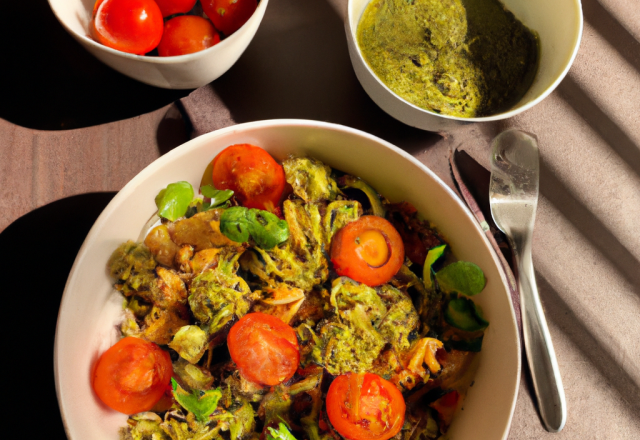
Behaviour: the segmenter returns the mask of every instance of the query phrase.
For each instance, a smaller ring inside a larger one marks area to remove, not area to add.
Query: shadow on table
[[[73,129],[97,125],[138,116],[158,109],[189,94],[192,90],[167,90],[146,85],[123,75],[103,64],[82,48],[64,29],[55,17],[46,0],[3,2],[0,24],[0,41],[4,42],[2,58],[2,74],[0,108],[0,118],[24,127],[43,130]]]
[[[610,386],[615,390],[625,403],[623,407],[627,410],[628,417],[640,420],[640,401],[638,397],[640,393],[640,387],[611,354],[611,346],[607,342],[597,338],[574,312],[570,305],[566,303],[553,287],[540,273],[536,272],[536,277],[540,294],[548,320],[554,322],[582,353],[583,357],[589,361],[606,382]],[[572,371],[564,369],[561,373],[565,384]],[[533,389],[531,385],[529,391],[533,394]]]
[[[41,431],[46,429],[46,437],[53,440],[66,440],[55,391],[53,371],[53,349],[58,310],[67,278],[78,251],[90,229],[99,215],[115,194],[114,192],[84,194],[63,199],[40,208],[18,219],[0,234],[0,265],[4,272],[3,289],[3,325],[5,329],[2,348],[8,358],[5,367],[9,368],[9,374],[5,373],[3,384],[5,396],[11,401],[11,412],[6,420],[25,431],[36,422]]]
[[[584,19],[603,37],[607,40],[611,47],[617,51],[623,58],[640,73],[640,43],[625,27],[624,23],[620,23],[606,8],[600,0],[582,0]]]

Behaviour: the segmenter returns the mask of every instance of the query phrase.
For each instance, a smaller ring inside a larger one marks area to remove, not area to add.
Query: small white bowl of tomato
[[[170,89],[188,89],[197,88],[209,83],[222,75],[238,60],[253,38],[264,16],[269,0],[98,0],[49,0],[49,4],[60,23],[85,49],[107,65],[123,74],[149,85]]]

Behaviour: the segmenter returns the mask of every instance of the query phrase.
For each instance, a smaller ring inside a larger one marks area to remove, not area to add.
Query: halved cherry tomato
[[[257,0],[201,0],[202,7],[205,13],[214,24],[217,29],[227,36],[231,35],[243,25],[251,16],[257,7]]]
[[[398,272],[404,261],[404,247],[401,237],[390,222],[381,217],[368,215],[361,217],[357,220],[348,224],[337,232],[331,242],[331,260],[338,275],[345,276],[371,286],[376,286],[386,283]]]
[[[127,414],[133,414],[151,409],[163,396],[166,390],[173,372],[170,355],[154,343],[133,337],[126,337],[119,341],[101,355],[95,367],[92,384],[97,395],[105,404],[117,411]]]
[[[214,185],[217,189],[229,189],[235,191],[235,197],[246,207],[267,210],[271,212],[277,212],[279,202],[285,187],[285,177],[283,167],[276,162],[266,151],[259,147],[248,144],[239,144],[228,147],[215,157],[213,161],[213,168],[212,177]]]
[[[117,50],[134,54],[143,55],[156,48],[162,38],[163,28],[163,18],[160,9],[154,0],[97,0],[94,6],[93,17],[90,29],[92,35],[99,43]]]
[[[394,384],[372,373],[351,373],[337,377],[330,386],[326,398],[326,409],[329,420],[333,426],[341,435],[350,440],[386,440],[396,435],[402,428],[404,421],[406,405],[402,394]]]
[[[241,318],[230,330],[227,339],[228,348],[232,359],[236,364],[241,375],[247,380],[258,384],[272,386],[277,385],[291,378],[299,366],[299,349],[295,330],[275,316],[259,313],[250,313]]]
[[[186,13],[190,11],[194,7],[197,0],[155,0],[159,7],[162,13],[163,17],[168,17],[168,16],[180,13]]]
[[[210,21],[202,17],[190,15],[180,15],[166,21],[163,34],[162,39],[158,46],[158,52],[160,56],[177,56],[197,52],[205,49],[217,44],[220,40],[220,36]]]

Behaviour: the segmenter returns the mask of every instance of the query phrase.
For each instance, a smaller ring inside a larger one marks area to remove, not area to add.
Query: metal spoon
[[[563,428],[566,421],[566,402],[560,374],[554,350],[537,289],[532,261],[531,241],[536,212],[539,189],[539,153],[536,139],[522,131],[511,129],[500,134],[493,141],[491,159],[490,203],[492,216],[496,224],[507,236],[515,255],[518,272],[518,285],[521,297],[522,322],[525,347],[541,418],[546,429],[551,432],[559,432]]]

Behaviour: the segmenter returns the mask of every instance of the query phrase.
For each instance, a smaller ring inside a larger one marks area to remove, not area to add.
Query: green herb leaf
[[[250,209],[247,215],[249,222],[250,234],[260,248],[268,250],[287,240],[289,236],[289,231],[287,222],[279,218],[274,214],[267,211],[255,209]]]
[[[219,388],[202,392],[203,391],[193,390],[191,394],[181,388],[179,384],[172,377],[171,381],[173,390],[173,396],[180,405],[190,412],[193,413],[198,421],[203,422],[207,421],[209,415],[213,413],[216,409],[220,398],[222,397],[222,393]]]
[[[483,318],[481,309],[471,299],[464,297],[459,297],[450,300],[444,312],[444,318],[447,323],[456,328],[467,331],[477,331],[485,329],[490,323]]]
[[[194,196],[194,191],[192,186],[188,182],[182,181],[181,182],[171,183],[164,189],[159,192],[155,199],[156,206],[158,207],[158,215],[171,221],[174,221],[185,215]]]
[[[459,261],[448,265],[436,273],[435,277],[441,290],[446,293],[457,292],[468,296],[472,296],[481,292],[484,288],[486,284],[486,280],[483,272],[478,266],[469,262]]]
[[[247,217],[247,208],[236,206],[225,210],[221,216],[220,227],[221,232],[230,239],[236,242],[243,243],[248,241],[250,236],[249,227],[249,221]]]
[[[432,276],[433,272],[432,267],[443,255],[446,249],[447,244],[444,244],[433,248],[428,251],[425,261],[423,269],[423,281],[425,288],[429,289],[433,289],[433,281]]]
[[[289,430],[288,425],[280,421],[278,429],[274,429],[273,427],[268,427],[267,440],[296,440]]]
[[[288,225],[285,220],[281,220],[275,215],[267,211],[242,207],[233,207],[224,211],[221,217],[220,226],[221,232],[231,240],[242,243],[248,241],[250,236],[260,248],[267,250],[271,249],[275,246],[287,240],[289,236],[289,230]]]
[[[230,190],[217,190],[214,186],[210,185],[206,185],[199,188],[202,195],[206,197],[212,199],[207,209],[211,209],[217,207],[221,205],[227,201],[234,195],[234,191]]]

